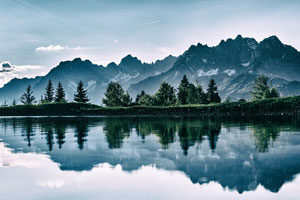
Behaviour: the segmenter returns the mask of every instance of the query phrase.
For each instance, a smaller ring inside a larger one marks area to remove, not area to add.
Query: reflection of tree
[[[215,123],[208,121],[189,120],[185,120],[178,124],[178,134],[181,148],[182,148],[184,155],[187,155],[189,147],[194,146],[197,142],[198,144],[202,143],[204,136],[208,136],[207,137],[209,141],[210,147],[213,151],[216,147],[216,145],[218,138],[219,133],[220,135],[221,126],[219,123]]]
[[[67,125],[67,124],[63,122],[61,123],[56,123],[54,126],[55,132],[57,143],[60,149],[61,147],[62,149],[62,146],[65,142],[65,136]]]
[[[44,134],[45,134],[46,138],[46,143],[48,147],[49,151],[52,151],[54,143],[53,130],[53,125],[52,121],[47,121],[45,122],[40,124],[41,128],[41,133]]]
[[[27,141],[28,148],[29,147],[31,147],[31,142],[32,138],[31,137],[35,136],[35,135],[33,131],[33,120],[30,118],[25,118],[23,122],[21,127],[22,129],[22,136],[25,136],[25,141]]]
[[[128,120],[121,118],[117,119],[107,119],[105,122],[104,130],[108,144],[109,148],[112,149],[121,148],[123,143],[123,139],[126,137],[129,137],[130,131],[130,124]]]
[[[84,144],[87,140],[88,132],[88,119],[84,118],[82,119],[80,119],[76,120],[75,130],[74,130],[75,132],[75,136],[77,139],[78,148],[81,150],[83,150],[84,146]]]
[[[275,124],[271,123],[269,124],[258,125],[254,125],[252,126],[253,132],[253,134],[255,141],[256,150],[259,152],[268,152],[268,150],[270,143],[274,142],[279,135],[280,131],[280,127]]]

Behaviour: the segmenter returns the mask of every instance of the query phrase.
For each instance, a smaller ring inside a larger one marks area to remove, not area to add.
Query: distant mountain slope
[[[197,82],[206,88],[209,79],[215,79],[218,85],[220,93],[223,99],[230,96],[232,99],[249,98],[249,92],[252,88],[254,79],[259,75],[265,75],[271,78],[275,82],[282,96],[300,94],[299,87],[300,89],[300,53],[295,49],[288,45],[283,44],[275,35],[265,39],[259,43],[254,38],[244,38],[239,35],[234,39],[222,40],[216,47],[210,47],[201,44],[193,45],[182,55],[177,60],[172,68],[166,72],[155,76],[150,77],[136,84],[132,84],[129,88],[130,94],[136,94],[142,90],[152,94],[158,89],[161,82],[165,81],[177,87],[185,73],[193,84]]]
[[[92,103],[100,104],[108,84],[111,81],[119,82],[126,90],[128,89],[132,97],[142,90],[152,94],[158,89],[161,82],[165,81],[177,88],[184,74],[186,74],[191,82],[201,84],[205,89],[210,79],[215,79],[222,99],[229,97],[233,100],[241,98],[250,98],[250,91],[253,87],[253,81],[259,75],[265,75],[271,78],[273,85],[278,88],[281,96],[300,95],[300,53],[294,48],[288,45],[283,44],[275,35],[258,42],[252,38],[245,38],[239,35],[234,39],[222,40],[217,46],[211,47],[201,44],[193,45],[179,57],[169,56],[162,60],[159,60],[153,63],[143,63],[137,58],[130,55],[123,58],[119,64],[112,62],[105,67],[101,65],[96,65],[87,60],[84,61],[79,58],[69,61],[62,62],[54,68],[45,76],[32,79],[15,79],[0,88],[0,102],[6,100],[9,104],[14,99],[19,100],[21,95],[29,83],[31,85],[38,100],[43,93],[48,80],[52,80],[55,86],[60,80],[66,91],[67,100],[72,101],[75,90],[78,82],[82,80],[87,90]]]
[[[61,81],[66,92],[66,96],[69,101],[73,101],[73,95],[76,90],[77,84],[80,80],[83,81],[92,103],[101,104],[101,100],[109,82],[114,81],[121,83],[125,89],[131,84],[136,83],[150,76],[156,75],[168,70],[172,67],[177,58],[172,56],[169,56],[162,60],[159,60],[152,64],[143,63],[135,57],[128,55],[122,59],[119,65],[111,63],[106,67],[100,65],[96,65],[87,60],[84,61],[79,58],[69,61],[61,62],[46,75],[42,77],[37,77],[34,79],[15,79],[6,84],[3,88],[0,88],[0,100],[2,101],[6,100],[10,103],[15,98],[18,102],[21,95],[25,90],[28,85],[32,85],[35,96],[38,100],[43,95],[45,88],[49,80],[52,80],[55,87],[59,81]]]

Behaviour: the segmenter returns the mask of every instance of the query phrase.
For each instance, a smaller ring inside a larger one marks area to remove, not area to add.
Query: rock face
[[[162,60],[159,60],[154,63],[143,63],[137,58],[130,55],[123,58],[119,64],[111,63],[106,66],[92,64],[88,59],[84,61],[79,58],[69,61],[62,62],[56,67],[51,70],[46,76],[33,79],[14,79],[10,82],[0,89],[0,100],[10,102],[14,99],[18,100],[28,84],[32,85],[37,99],[44,93],[44,89],[49,79],[53,81],[54,85],[61,81],[66,91],[66,96],[69,101],[72,101],[77,84],[80,80],[83,81],[92,103],[100,104],[108,84],[111,81],[119,82],[133,97],[142,90],[152,94],[157,91],[161,82],[165,81],[177,88],[184,74],[186,74],[191,82],[201,84],[205,89],[210,79],[215,79],[222,99],[229,97],[233,100],[244,98],[248,99],[250,95],[249,91],[252,89],[254,79],[259,75],[265,75],[271,78],[273,86],[277,87],[281,96],[300,95],[300,53],[294,48],[288,45],[283,44],[275,35],[258,42],[252,38],[245,38],[239,35],[234,39],[222,40],[217,46],[211,47],[201,44],[193,45],[182,55],[178,57],[169,56]]]
[[[209,79],[215,79],[217,83],[222,99],[229,97],[233,99],[246,98],[250,97],[249,91],[252,89],[254,79],[259,75],[265,75],[271,78],[274,86],[278,88],[282,96],[293,95],[300,94],[300,54],[297,50],[290,46],[282,44],[276,36],[272,36],[259,43],[254,38],[244,38],[239,35],[234,39],[222,40],[216,47],[210,47],[201,44],[193,45],[182,55],[177,60],[172,68],[166,72],[146,79],[136,84],[131,85],[129,89],[130,93],[138,92],[144,88],[146,92],[153,93],[159,88],[159,84],[163,81],[167,81],[177,88],[183,75],[186,74],[191,81],[195,83],[197,82],[206,88]]]

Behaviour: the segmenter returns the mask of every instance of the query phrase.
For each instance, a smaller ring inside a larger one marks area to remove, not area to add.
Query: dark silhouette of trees
[[[14,99],[13,98],[12,106],[16,106],[17,104],[16,100]]]
[[[55,97],[55,102],[59,103],[62,102],[66,102],[64,89],[63,88],[61,82],[59,82],[56,90]]]
[[[136,101],[136,104],[140,105],[149,106],[153,105],[153,99],[151,95],[145,93],[144,89],[142,92],[141,90],[141,93],[137,95],[136,99],[135,103]]]
[[[26,91],[21,97],[21,102],[26,105],[31,105],[35,103],[35,98],[33,94],[33,91],[31,90],[31,86],[29,85],[26,90]]]
[[[53,85],[51,80],[49,80],[47,85],[45,95],[44,93],[44,98],[45,102],[50,103],[54,101],[54,90]]]
[[[275,98],[279,97],[279,94],[276,88],[271,88],[271,90],[269,85],[273,85],[269,83],[269,78],[265,76],[258,76],[255,80],[253,89],[254,90],[250,91],[251,95],[251,99],[254,100],[259,100],[267,98]]]
[[[189,90],[191,85],[190,84],[188,80],[186,75],[184,75],[178,88],[178,95],[177,93],[178,102],[183,105],[190,103],[187,101],[191,99],[188,99]]]
[[[87,95],[87,90],[84,89],[83,83],[84,82],[80,81],[77,87],[77,94],[74,95],[74,101],[80,103],[86,103],[90,100],[89,99]]]
[[[217,87],[215,82],[214,79],[211,79],[208,86],[207,93],[208,102],[211,103],[220,103],[221,101],[221,99],[217,91]]]
[[[102,99],[102,102],[107,106],[113,107],[114,106],[128,106],[132,103],[132,99],[129,94],[128,91],[125,94],[124,90],[120,84],[115,82],[110,82],[107,89],[105,93],[105,98]]]
[[[159,106],[170,106],[175,105],[176,101],[175,89],[169,84],[165,82],[162,82],[159,89],[154,95],[154,100],[153,98],[154,104],[154,105]]]

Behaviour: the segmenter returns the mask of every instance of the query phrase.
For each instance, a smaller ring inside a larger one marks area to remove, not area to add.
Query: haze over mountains
[[[250,95],[249,91],[252,89],[254,79],[259,75],[265,75],[271,78],[274,87],[278,88],[281,96],[300,95],[300,52],[291,46],[283,44],[275,35],[258,42],[252,38],[245,38],[239,35],[234,39],[222,40],[217,46],[211,47],[201,44],[193,45],[179,57],[169,56],[162,60],[158,60],[153,63],[143,63],[137,58],[130,55],[123,58],[119,64],[111,63],[106,66],[98,65],[92,63],[88,60],[83,61],[79,58],[69,61],[62,62],[50,71],[46,76],[29,79],[25,78],[21,79],[14,79],[0,88],[0,101],[7,100],[8,104],[14,99],[19,100],[21,95],[29,84],[33,86],[34,93],[38,100],[43,93],[49,79],[51,79],[55,85],[61,81],[66,91],[66,96],[69,101],[72,101],[77,84],[81,80],[83,81],[87,90],[92,103],[101,104],[101,100],[109,82],[112,81],[119,82],[133,97],[142,90],[152,94],[158,89],[161,82],[165,81],[177,88],[184,74],[186,74],[191,82],[200,84],[206,89],[209,79],[215,79],[218,86],[219,93],[223,101],[227,96],[234,100],[244,98],[248,99]]]

